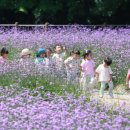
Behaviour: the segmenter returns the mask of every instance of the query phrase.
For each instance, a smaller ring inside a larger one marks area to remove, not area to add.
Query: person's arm
[[[99,80],[99,73],[97,72],[95,72],[95,75],[98,82]]]
[[[111,82],[112,80],[112,75],[113,73],[110,66],[109,68],[110,78],[108,82]]]
[[[64,61],[65,67],[70,68],[71,68],[70,65],[71,59],[69,58]]]
[[[100,67],[101,69],[100,64],[96,70],[95,68],[95,74],[98,82],[99,78],[100,70]]]
[[[111,82],[112,80],[112,74],[110,74],[110,80],[107,82]]]
[[[67,51],[66,47],[64,45],[63,50],[63,52],[66,53]]]
[[[64,62],[65,66],[65,67],[69,67],[67,58]]]
[[[81,72],[84,72],[85,68],[85,62],[83,60],[80,66]]]

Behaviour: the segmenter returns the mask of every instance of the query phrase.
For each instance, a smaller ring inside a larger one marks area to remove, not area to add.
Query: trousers
[[[101,83],[101,87],[100,92],[103,97],[104,93],[104,89],[106,88],[106,84],[110,85],[109,86],[109,91],[108,92],[111,97],[113,94],[112,90],[113,92],[113,82],[112,81],[107,83],[108,82],[102,81]]]
[[[86,91],[91,91],[93,88],[95,83],[95,79],[94,76],[82,76],[80,80],[80,88],[82,89],[83,93],[86,93]]]

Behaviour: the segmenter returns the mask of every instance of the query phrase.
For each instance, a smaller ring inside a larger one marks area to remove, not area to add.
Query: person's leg
[[[81,77],[80,82],[80,88],[83,92],[84,95],[86,92],[86,77]]]
[[[112,93],[113,89],[113,82],[112,81],[108,83],[109,87],[109,94],[113,99],[113,91]]]
[[[105,87],[106,83],[107,82],[101,82],[101,86],[100,93],[102,98],[104,94],[104,90],[106,86]]]
[[[91,91],[91,77],[87,76],[85,77],[86,81],[85,85],[86,87],[86,91],[89,92]]]
[[[71,75],[68,71],[67,76],[67,84],[70,85],[72,80],[71,77]]]
[[[90,84],[89,82],[90,86],[90,91],[94,91],[93,90],[95,83],[95,78],[93,77],[90,78]]]

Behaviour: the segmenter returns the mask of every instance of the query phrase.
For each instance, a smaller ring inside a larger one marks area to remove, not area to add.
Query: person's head
[[[8,53],[9,53],[7,49],[6,48],[2,48],[1,51],[1,56],[6,59],[8,58]]]
[[[86,51],[83,56],[84,58],[84,60],[91,60],[92,58],[92,54],[91,50],[86,50]]]
[[[27,48],[26,48],[22,50],[21,55],[20,53],[21,58],[26,59],[26,58],[30,58],[31,55],[31,51]]]
[[[46,50],[43,48],[39,48],[39,50],[37,52],[36,56],[40,58],[44,58],[46,55]]]
[[[55,47],[55,52],[57,53],[61,53],[62,51],[62,46],[57,44]]]
[[[50,57],[52,53],[52,49],[51,48],[47,48],[46,51],[46,57]]]
[[[74,50],[72,51],[73,53],[72,57],[75,59],[79,59],[80,57],[80,51],[78,50]]]
[[[110,57],[106,57],[103,62],[104,62],[105,66],[110,66],[112,63],[112,61]]]

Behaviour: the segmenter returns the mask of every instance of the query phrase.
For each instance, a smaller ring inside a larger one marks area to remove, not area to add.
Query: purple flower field
[[[52,130],[50,129],[59,130],[91,130],[89,129],[96,130],[130,130],[130,109],[126,110],[121,110],[121,106],[117,108],[114,108],[110,105],[103,105],[98,102],[99,101],[93,100],[89,102],[86,102],[86,98],[82,97],[82,96],[78,98],[78,99],[73,96],[69,94],[64,97],[49,94],[49,93],[45,94],[45,96],[43,99],[40,95],[35,97],[30,95],[30,91],[25,89],[20,89],[16,87],[12,87],[11,89],[7,87],[2,88],[1,86],[0,91],[1,94],[0,99],[0,129],[3,130],[11,130],[9,129],[18,130]],[[16,90],[18,89],[19,91]]]
[[[89,95],[86,97],[82,96],[78,85],[69,87],[65,85],[65,80],[57,77],[47,72],[43,67],[36,69],[34,62],[35,54],[38,48],[42,47],[46,48],[48,47],[53,48],[56,44],[60,44],[66,47],[68,52],[74,48],[79,49],[83,53],[87,49],[92,50],[93,54],[94,60],[97,66],[102,63],[104,57],[109,56],[113,59],[112,69],[114,73],[113,75],[113,79],[115,86],[119,84],[125,84],[125,80],[127,72],[130,67],[130,29],[118,29],[118,30],[106,28],[106,29],[91,30],[86,28],[79,28],[78,30],[75,28],[69,28],[67,29],[52,29],[48,32],[44,32],[41,30],[35,30],[29,31],[21,30],[17,31],[13,29],[10,30],[0,29],[0,48],[7,47],[9,51],[9,62],[4,66],[0,65],[0,130],[130,130],[130,108],[124,109],[121,107],[126,105],[122,104],[118,107],[113,106],[109,104],[103,104],[97,100],[90,100]],[[33,52],[32,56],[32,60],[28,62],[23,64],[19,64],[18,60],[19,60],[21,50],[25,48],[29,48]]]
[[[27,48],[31,49],[34,53],[35,54],[38,48],[41,47],[49,47],[53,48],[55,44],[60,44],[64,46],[69,50],[67,51],[74,49],[72,48],[77,48],[82,52],[87,49],[91,49],[93,51],[95,63],[98,65],[102,63],[102,61],[105,56],[109,56],[112,58],[113,62],[113,69],[112,67],[117,82],[123,82],[130,64],[130,29],[123,29],[113,30],[108,28],[106,29],[101,30],[101,29],[90,31],[92,30],[83,28],[77,30],[74,28],[70,28],[66,29],[53,29],[47,32],[43,32],[42,30],[25,31],[25,30],[21,31],[17,31],[13,29],[11,30],[0,30],[0,46],[3,46],[8,47],[9,50],[11,55],[10,58],[14,59],[18,59],[21,51],[23,48]]]

